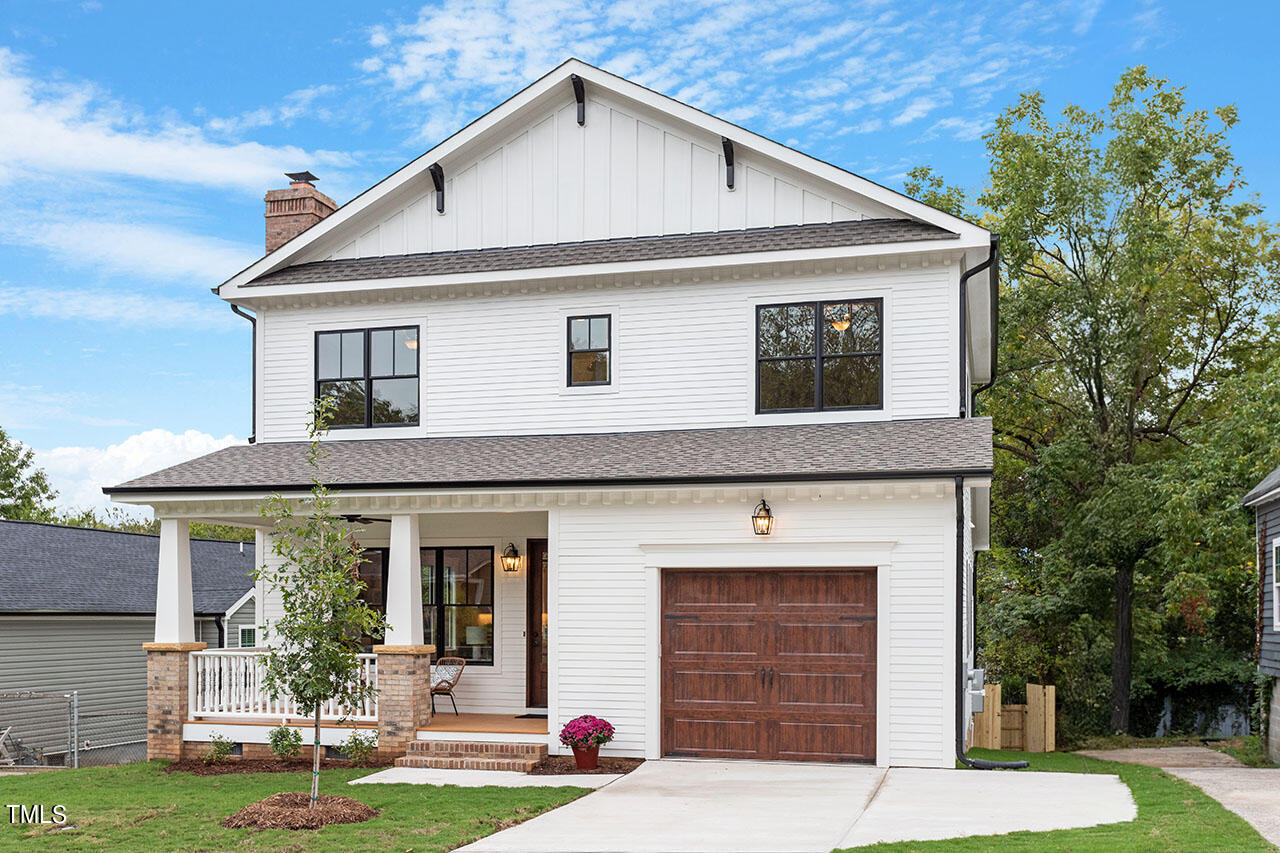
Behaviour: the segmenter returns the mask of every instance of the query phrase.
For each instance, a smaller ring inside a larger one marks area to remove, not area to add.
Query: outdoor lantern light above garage
[[[502,565],[505,572],[517,572],[520,567],[520,554],[513,543],[509,543],[501,556]]]
[[[755,534],[766,536],[770,534],[772,530],[774,522],[774,518],[770,508],[766,501],[762,498],[760,502],[756,507],[752,517],[752,521]]]

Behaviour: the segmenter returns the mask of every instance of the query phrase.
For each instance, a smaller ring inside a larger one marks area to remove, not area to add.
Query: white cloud
[[[32,221],[28,216],[16,215],[0,218],[0,238],[7,242],[39,247],[63,258],[69,266],[90,268],[100,272],[118,272],[129,276],[217,284],[259,257],[262,249],[213,237],[202,236],[163,225],[113,222],[92,219]]]
[[[115,485],[243,441],[230,435],[219,438],[194,430],[178,434],[161,429],[152,429],[131,436],[123,441],[106,447],[72,446],[35,451],[35,464],[46,472],[52,485],[58,493],[57,505],[63,509],[106,508],[111,504],[101,491],[104,486]]]
[[[624,4],[602,4],[588,0],[444,0],[421,7],[411,20],[371,30],[368,56],[359,65],[370,79],[382,82],[413,111],[421,142],[436,142],[570,56],[576,56],[696,106],[751,125],[765,135],[790,139],[819,156],[831,153],[848,124],[841,116],[857,113],[858,129],[909,124],[950,103],[965,112],[980,108],[997,92],[1033,86],[1071,51],[1073,36],[1061,21],[1082,21],[1076,0],[1020,5],[1014,14],[991,15],[980,4],[964,2],[934,7],[925,16],[884,0],[789,2],[785,0],[639,0]]]
[[[1077,20],[1072,31],[1077,35],[1084,35],[1090,30],[1097,15],[1103,4],[1103,0],[1083,0],[1079,7]]]
[[[211,298],[200,303],[158,295],[106,290],[19,287],[0,282],[0,316],[8,314],[23,318],[100,323],[126,327],[196,329],[203,331],[229,331],[243,328],[244,324],[227,311],[215,310],[221,304]],[[4,386],[0,386],[0,402],[2,402]]]
[[[154,119],[113,98],[89,82],[55,83],[37,79],[26,70],[25,63],[9,49],[0,47],[0,183],[10,183],[34,173],[55,177],[63,190],[76,175],[104,175],[204,185],[257,193],[279,181],[281,172],[302,165],[349,165],[349,156],[333,151],[309,151],[293,146],[269,146],[254,142],[220,142],[210,139],[203,129],[191,124]]]

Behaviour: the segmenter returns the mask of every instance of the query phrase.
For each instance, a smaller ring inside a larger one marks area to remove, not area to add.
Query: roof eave
[[[962,237],[986,240],[987,231],[981,226],[935,208],[855,174],[788,147],[666,96],[576,59],[567,60],[519,92],[340,207],[328,217],[218,285],[216,292],[225,299],[235,295],[224,290],[235,291],[258,277],[293,264],[302,252],[383,198],[401,189],[411,180],[425,173],[431,164],[443,160],[565,82],[573,73],[596,85],[718,135],[727,137],[768,157],[814,175],[877,202],[902,211],[905,215],[958,232]]]

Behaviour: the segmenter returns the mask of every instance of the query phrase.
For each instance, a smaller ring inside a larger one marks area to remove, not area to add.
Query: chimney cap
[[[309,171],[304,170],[299,172],[285,173],[288,178],[294,182],[301,182],[312,183],[319,179]]]

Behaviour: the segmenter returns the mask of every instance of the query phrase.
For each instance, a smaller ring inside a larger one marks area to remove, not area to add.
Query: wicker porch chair
[[[466,659],[454,657],[445,657],[438,660],[433,669],[431,681],[431,695],[432,713],[435,714],[435,698],[437,694],[448,695],[455,711],[455,715],[459,715],[453,690],[459,681],[466,664]]]

